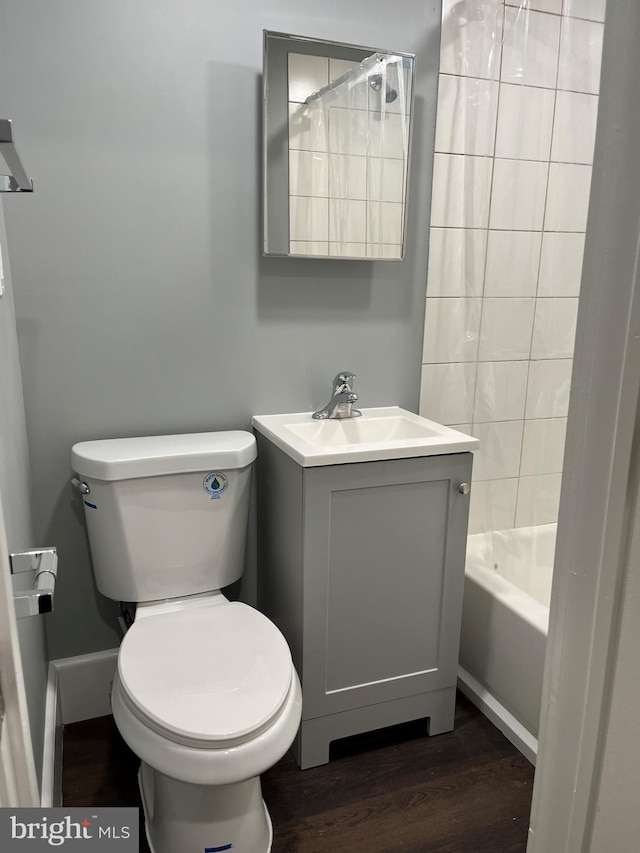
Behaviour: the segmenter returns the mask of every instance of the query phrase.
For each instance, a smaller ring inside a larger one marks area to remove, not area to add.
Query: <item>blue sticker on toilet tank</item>
[[[206,493],[210,495],[211,499],[220,499],[222,495],[228,487],[228,480],[225,474],[221,472],[209,472],[204,478],[203,483],[203,487]]]

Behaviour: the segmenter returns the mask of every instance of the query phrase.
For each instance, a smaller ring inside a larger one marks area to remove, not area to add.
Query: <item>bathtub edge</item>
[[[524,756],[531,764],[536,765],[538,741],[506,708],[462,666],[458,666],[458,688],[502,733]]]

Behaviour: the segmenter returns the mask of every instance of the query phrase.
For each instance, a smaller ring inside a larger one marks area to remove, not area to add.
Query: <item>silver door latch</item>
[[[55,547],[48,547],[10,554],[11,575],[21,574],[25,572],[34,571],[34,588],[26,591],[14,592],[14,597],[16,617],[20,618],[47,613],[53,610],[55,584],[57,576],[57,551]]]

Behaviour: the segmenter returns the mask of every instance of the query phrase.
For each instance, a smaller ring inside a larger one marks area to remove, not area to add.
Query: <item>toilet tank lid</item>
[[[250,464],[256,457],[256,440],[250,432],[239,431],[228,431],[99,440],[76,443],[72,448],[72,465],[74,470],[82,476],[99,480],[112,481],[179,473],[205,472],[214,469],[240,469]]]

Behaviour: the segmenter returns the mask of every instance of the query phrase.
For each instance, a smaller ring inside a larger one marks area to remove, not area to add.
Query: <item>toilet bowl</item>
[[[296,735],[301,716],[301,690],[286,641],[269,619],[244,604],[229,602],[219,593],[207,598],[144,608],[122,642],[112,694],[113,717],[125,741],[142,762],[139,778],[150,848],[157,853],[227,849],[249,853],[271,849],[271,824],[261,796],[259,776],[283,756]]]
[[[113,717],[125,742],[141,760],[139,779],[149,844],[153,853],[196,853],[231,850],[235,853],[268,853],[272,844],[272,826],[261,794],[260,775],[279,760],[292,744],[301,720],[301,690],[288,645],[277,627],[258,611],[242,603],[229,601],[219,589],[241,576],[250,486],[249,468],[255,456],[255,439],[249,433],[235,432],[84,442],[72,448],[73,467],[80,477],[98,589],[112,598],[138,602],[134,621],[122,640],[112,692]]]

